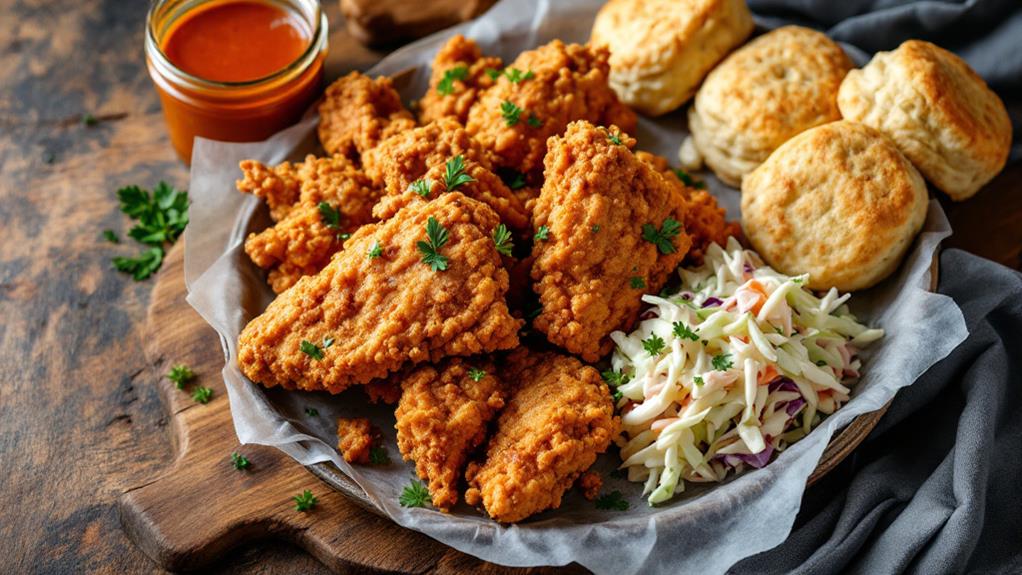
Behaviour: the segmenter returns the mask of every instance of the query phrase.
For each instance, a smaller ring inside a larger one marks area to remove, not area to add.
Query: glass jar
[[[221,82],[200,78],[181,69],[164,54],[165,42],[177,23],[192,11],[239,0],[153,0],[148,14],[145,47],[148,70],[158,92],[172,144],[184,163],[190,163],[193,140],[196,136],[222,141],[259,141],[296,122],[318,95],[323,81],[323,64],[327,50],[328,22],[317,0],[273,0],[265,3],[283,10],[297,22],[307,27],[309,42],[304,52],[290,64],[264,77],[249,81]]]

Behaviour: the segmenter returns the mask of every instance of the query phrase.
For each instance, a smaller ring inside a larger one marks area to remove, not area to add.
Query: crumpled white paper
[[[191,179],[191,222],[186,231],[186,278],[189,302],[221,336],[226,362],[223,372],[239,441],[276,446],[303,464],[331,461],[357,482],[381,511],[398,523],[479,558],[510,566],[564,565],[574,561],[598,573],[722,573],[739,560],[778,545],[787,537],[798,510],[806,482],[833,434],[859,415],[879,408],[967,337],[963,316],[950,298],[928,292],[930,265],[940,240],[951,233],[940,206],[932,201],[926,225],[899,272],[879,287],[852,297],[852,309],[869,324],[885,328],[887,337],[867,351],[863,378],[849,403],[771,464],[718,485],[691,487],[669,504],[650,508],[640,496],[641,486],[607,475],[616,464],[616,453],[604,455],[596,465],[605,475],[604,493],[620,489],[632,505],[626,512],[600,511],[574,491],[567,494],[560,509],[542,513],[518,525],[500,526],[463,504],[448,515],[429,509],[399,507],[398,496],[413,474],[413,465],[401,461],[394,438],[392,407],[368,405],[360,389],[336,395],[267,390],[248,381],[236,367],[237,337],[243,326],[274,298],[261,272],[243,253],[244,236],[270,223],[259,199],[235,191],[239,160],[253,158],[271,164],[316,150],[314,117],[265,141],[252,144],[230,144],[198,139],[193,155]],[[432,55],[448,37],[459,32],[478,41],[486,53],[499,55],[509,62],[518,53],[558,38],[568,42],[585,42],[600,0],[542,1],[502,2],[478,20],[435,35],[397,51],[368,73],[394,75],[406,101],[416,99],[425,91]],[[369,417],[382,431],[392,462],[384,466],[350,466],[335,451],[337,417]],[[637,135],[640,147],[674,159],[685,134],[683,114],[677,113],[652,121],[642,120]],[[707,174],[706,180],[731,217],[737,218],[738,192],[724,186]],[[305,408],[315,408],[319,415],[307,416]]]

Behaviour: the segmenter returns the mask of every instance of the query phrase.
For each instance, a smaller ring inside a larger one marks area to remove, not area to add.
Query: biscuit
[[[689,126],[695,146],[707,164],[723,182],[736,187],[740,185],[742,176],[752,171],[785,141],[809,128],[841,119],[836,99],[840,83],[854,65],[841,47],[820,32],[799,26],[785,26],[759,37],[729,56],[707,76],[688,114]]]
[[[863,69],[850,72],[839,89],[838,104],[844,118],[871,126],[887,134],[930,182],[957,202],[971,197],[1004,167],[1011,148],[1012,126],[1003,102],[963,60],[954,54],[928,42],[909,39],[892,52],[878,52]]]
[[[810,274],[808,287],[821,290],[835,287],[842,291],[863,289],[876,284],[894,271],[924,223],[928,209],[927,189],[923,178],[889,138],[867,126],[846,121],[839,121],[807,130],[782,145],[761,165],[743,179],[741,207],[743,231],[754,248],[774,269],[789,275]]]
[[[704,77],[720,60],[749,36],[755,26],[745,0],[610,0],[597,14],[591,33],[591,44],[610,48],[610,84],[623,102],[653,117],[669,112],[689,100]]]

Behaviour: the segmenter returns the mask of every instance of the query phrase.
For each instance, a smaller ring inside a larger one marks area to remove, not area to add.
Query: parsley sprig
[[[231,461],[236,470],[244,470],[250,467],[251,463],[245,456],[237,452],[232,452],[230,456],[231,457]]]
[[[380,241],[374,241],[373,245],[369,249],[367,254],[369,259],[373,259],[377,258],[381,256],[383,252],[383,248],[379,242]]]
[[[422,507],[433,504],[427,487],[420,481],[414,478],[407,487],[405,487],[399,497],[399,505],[406,507]]]
[[[431,192],[432,186],[432,180],[420,179],[411,183],[411,188],[415,193],[424,198],[428,198]]]
[[[645,349],[650,356],[655,356],[660,354],[663,350],[665,346],[665,340],[654,332],[650,337],[642,341],[643,348]]]
[[[664,220],[661,228],[659,230],[651,224],[647,223],[642,226],[642,237],[643,239],[656,245],[661,254],[669,254],[674,253],[676,249],[673,243],[673,238],[677,236],[681,230],[681,224],[675,219],[669,217]]]
[[[304,512],[312,509],[318,504],[318,499],[314,496],[310,490],[304,490],[302,494],[291,497],[296,503],[295,510]]]
[[[177,389],[184,389],[185,385],[196,377],[195,373],[187,365],[181,364],[175,364],[166,375],[167,379],[175,383]]]
[[[531,70],[524,72],[516,68],[509,67],[504,70],[503,74],[512,84],[516,84],[526,80],[532,79],[535,75]]]
[[[549,239],[549,229],[546,225],[541,225],[537,230],[534,236],[534,240],[539,241],[545,241]]]
[[[614,491],[595,500],[595,505],[597,509],[604,510],[609,510],[624,511],[629,509],[629,502],[625,499],[620,491],[614,489]]]
[[[630,279],[630,287],[634,289],[642,289],[646,288],[646,283],[643,277],[639,276],[632,276]]]
[[[437,85],[437,92],[443,95],[451,95],[454,91],[454,82],[464,80],[468,75],[469,69],[464,65],[459,65],[445,71],[443,76]]]
[[[687,186],[697,189],[704,189],[707,187],[705,182],[694,178],[684,170],[679,168],[674,170],[675,175]]]
[[[731,354],[727,353],[712,356],[711,363],[714,369],[720,371],[725,371],[733,367],[733,363]]]
[[[699,339],[698,335],[690,329],[683,323],[679,321],[677,321],[672,324],[673,328],[672,330],[675,336],[684,339],[688,339],[692,341],[698,341]]]
[[[621,399],[622,393],[618,388],[630,381],[630,376],[621,371],[611,369],[601,372],[601,376],[608,385],[613,389],[612,394],[613,401],[616,403]]]
[[[422,261],[431,267],[432,271],[443,271],[447,269],[448,259],[446,256],[440,254],[439,251],[448,241],[448,231],[437,221],[435,217],[431,216],[428,219],[426,229],[427,237],[427,241],[417,241],[418,250],[423,254]]]
[[[492,236],[497,252],[508,257],[512,255],[513,245],[511,238],[511,232],[502,222],[494,230]]]
[[[340,220],[341,218],[339,210],[336,209],[327,202],[323,201],[317,205],[321,220],[329,229],[336,230],[340,228]]]
[[[519,123],[521,113],[523,112],[523,109],[519,107],[509,100],[504,100],[501,104],[501,114],[507,127],[513,127]]]
[[[460,154],[447,161],[445,165],[445,171],[444,182],[446,191],[450,192],[463,185],[475,182],[476,180],[465,172],[464,159]]]
[[[192,395],[192,399],[196,402],[201,404],[205,404],[209,402],[213,394],[213,390],[207,387],[199,386],[193,390]]]
[[[189,203],[187,192],[177,190],[162,180],[151,192],[138,186],[128,186],[117,190],[120,210],[137,222],[128,233],[130,237],[143,244],[150,247],[134,258],[122,257],[113,258],[113,266],[119,271],[131,274],[137,282],[149,277],[161,267],[165,254],[164,245],[175,241],[183,232],[188,222],[188,209]]]
[[[485,378],[487,374],[484,370],[474,367],[473,367],[468,370],[468,377],[474,381],[474,382],[478,382]]]
[[[389,455],[385,447],[380,446],[370,447],[369,456],[370,463],[374,465],[385,465],[390,463]]]
[[[300,351],[311,358],[317,360],[322,360],[324,356],[323,350],[318,345],[303,339],[300,343]]]

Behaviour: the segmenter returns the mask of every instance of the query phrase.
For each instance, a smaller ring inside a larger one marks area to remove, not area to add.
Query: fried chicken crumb
[[[364,389],[370,403],[374,405],[380,403],[391,405],[397,404],[401,396],[401,388],[400,383],[391,379],[378,379],[365,384]]]
[[[337,431],[338,439],[338,448],[345,460],[350,463],[368,464],[370,460],[370,450],[373,444],[374,435],[370,421],[365,418],[357,418],[351,419],[339,418]]]
[[[581,475],[576,485],[582,492],[584,498],[589,501],[595,500],[599,495],[603,483],[601,475],[597,472],[593,471],[588,471]]]

